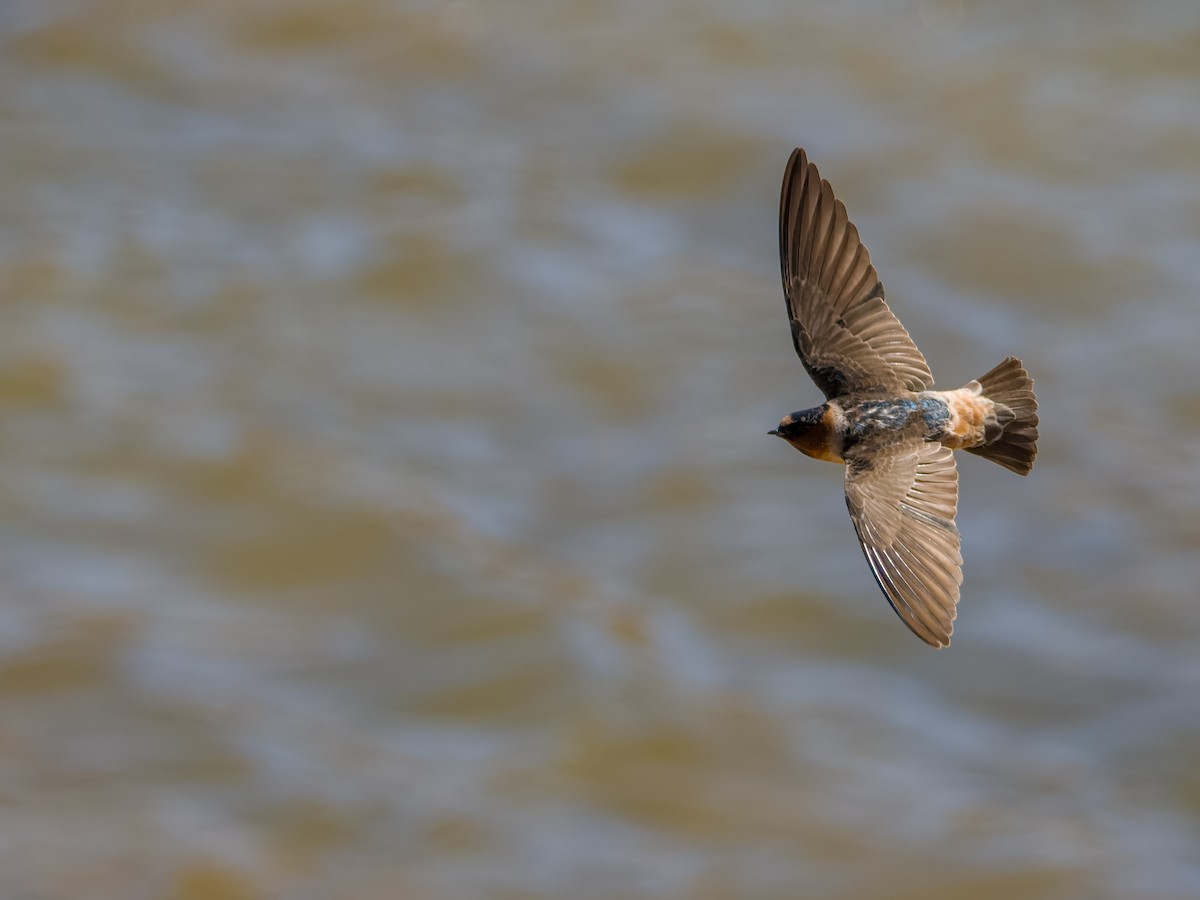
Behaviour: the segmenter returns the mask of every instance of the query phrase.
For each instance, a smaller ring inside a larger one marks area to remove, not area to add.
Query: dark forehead
[[[817,407],[808,409],[802,410],[791,413],[787,418],[794,423],[800,423],[812,425],[821,422],[824,411],[824,407]]]

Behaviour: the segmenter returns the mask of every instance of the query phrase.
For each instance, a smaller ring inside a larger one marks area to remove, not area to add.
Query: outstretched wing
[[[867,561],[892,608],[916,635],[935,648],[949,645],[962,577],[959,533],[954,523],[957,501],[957,473],[952,451],[937,443],[927,443],[914,436],[890,447],[851,455],[847,460],[845,488],[847,505]]]
[[[783,284],[795,347],[810,376],[828,399],[849,393],[925,389],[933,384],[932,374],[922,354],[883,299],[883,287],[855,228],[841,203],[799,147],[793,152],[784,173],[780,211],[780,252]]]

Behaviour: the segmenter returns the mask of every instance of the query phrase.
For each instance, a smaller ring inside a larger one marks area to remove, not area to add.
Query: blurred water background
[[[620,2],[525,0],[4,0],[0,35],[0,896],[22,900],[317,898],[1194,898],[1200,895],[1200,263],[1200,4],[1180,2]],[[966,581],[953,648],[935,653],[908,634],[873,584],[844,511],[839,469],[804,458],[765,432],[818,396],[792,352],[777,275],[776,204],[782,165],[800,143],[850,207],[898,312],[947,388],[1014,353],[1036,377],[1045,435],[1037,469],[1027,481],[973,456],[960,460]]]

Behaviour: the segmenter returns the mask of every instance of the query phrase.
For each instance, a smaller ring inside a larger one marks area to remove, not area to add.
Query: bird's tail
[[[983,395],[994,402],[996,421],[994,425],[989,421],[985,443],[968,451],[989,459],[1021,475],[1026,475],[1031,471],[1037,451],[1038,429],[1038,403],[1033,391],[1033,382],[1018,358],[1008,357],[989,372],[977,379],[982,389]]]

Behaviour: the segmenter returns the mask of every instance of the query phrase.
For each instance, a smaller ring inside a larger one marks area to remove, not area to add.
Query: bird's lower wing
[[[949,645],[962,580],[959,532],[954,523],[957,501],[957,472],[952,451],[940,445],[913,438],[888,447],[862,451],[848,458],[845,485],[847,505],[865,555],[879,585],[896,613],[917,636],[934,647]]]

